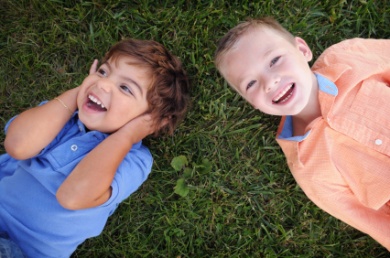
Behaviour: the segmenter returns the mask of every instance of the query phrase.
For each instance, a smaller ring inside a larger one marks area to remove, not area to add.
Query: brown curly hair
[[[147,67],[151,71],[152,82],[147,93],[147,100],[149,104],[149,110],[156,129],[154,136],[165,134],[172,134],[177,126],[184,118],[190,102],[189,92],[190,88],[189,81],[186,73],[180,60],[169,52],[163,45],[155,41],[149,40],[142,40],[129,38],[120,41],[111,47],[102,60],[103,64],[111,58],[116,59],[121,56],[131,56],[140,62],[140,65]]]

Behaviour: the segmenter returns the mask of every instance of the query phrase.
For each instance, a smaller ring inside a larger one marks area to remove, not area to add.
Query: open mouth
[[[287,87],[275,97],[272,101],[274,104],[278,104],[286,102],[292,95],[293,93],[294,87],[295,89],[295,84],[293,83],[288,87]]]
[[[106,107],[104,105],[100,100],[95,97],[91,95],[88,95],[88,99],[87,106],[91,109],[97,111],[107,111]]]

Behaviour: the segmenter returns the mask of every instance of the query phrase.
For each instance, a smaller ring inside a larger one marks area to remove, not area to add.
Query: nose
[[[113,84],[114,83],[110,80],[106,78],[100,78],[98,82],[97,83],[98,88],[106,92],[107,93],[108,93],[112,90]]]
[[[272,89],[274,89],[280,81],[280,77],[278,75],[272,76],[271,74],[265,84],[265,92],[268,93],[272,91]]]

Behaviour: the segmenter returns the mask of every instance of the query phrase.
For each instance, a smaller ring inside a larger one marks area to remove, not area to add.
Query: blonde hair
[[[261,28],[263,27],[271,29],[277,32],[288,41],[295,45],[295,37],[278,22],[274,18],[270,17],[262,17],[264,18],[251,19],[245,20],[247,21],[242,22],[230,30],[219,40],[215,54],[214,61],[216,66],[218,70],[222,59],[227,52],[232,49],[233,46],[238,42],[240,38],[251,30],[257,28]]]

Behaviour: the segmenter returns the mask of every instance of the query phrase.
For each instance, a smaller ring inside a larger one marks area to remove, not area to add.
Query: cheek
[[[254,97],[253,98],[247,99],[246,100],[253,108],[257,110],[261,110],[262,109],[261,100]]]
[[[132,119],[139,115],[138,113],[140,112],[141,106],[136,103],[129,102],[129,100],[127,99],[122,101],[116,101],[116,102],[112,104],[115,106],[112,106],[112,111],[116,111],[115,112],[116,117],[120,120],[127,121],[133,120]]]
[[[78,93],[76,98],[76,102],[78,109],[80,109],[82,105],[83,105],[86,98],[86,96],[85,89],[84,89],[80,87],[80,89]]]
[[[78,91],[77,99],[84,97],[87,93],[88,89],[94,84],[93,80],[88,77],[85,79],[84,80],[79,87],[79,93]]]
[[[264,101],[261,90],[260,90],[258,86],[253,87],[255,88],[250,89],[250,91],[248,93],[246,100],[253,106],[258,108],[260,103],[263,101]]]
[[[263,112],[265,112],[265,108],[266,109],[263,104],[265,102],[262,102],[258,100],[259,101],[255,101],[252,103],[251,104],[254,109],[259,110]]]
[[[94,77],[90,75],[86,77],[83,81],[80,86],[80,88],[86,88],[92,84],[96,81],[95,77]]]

